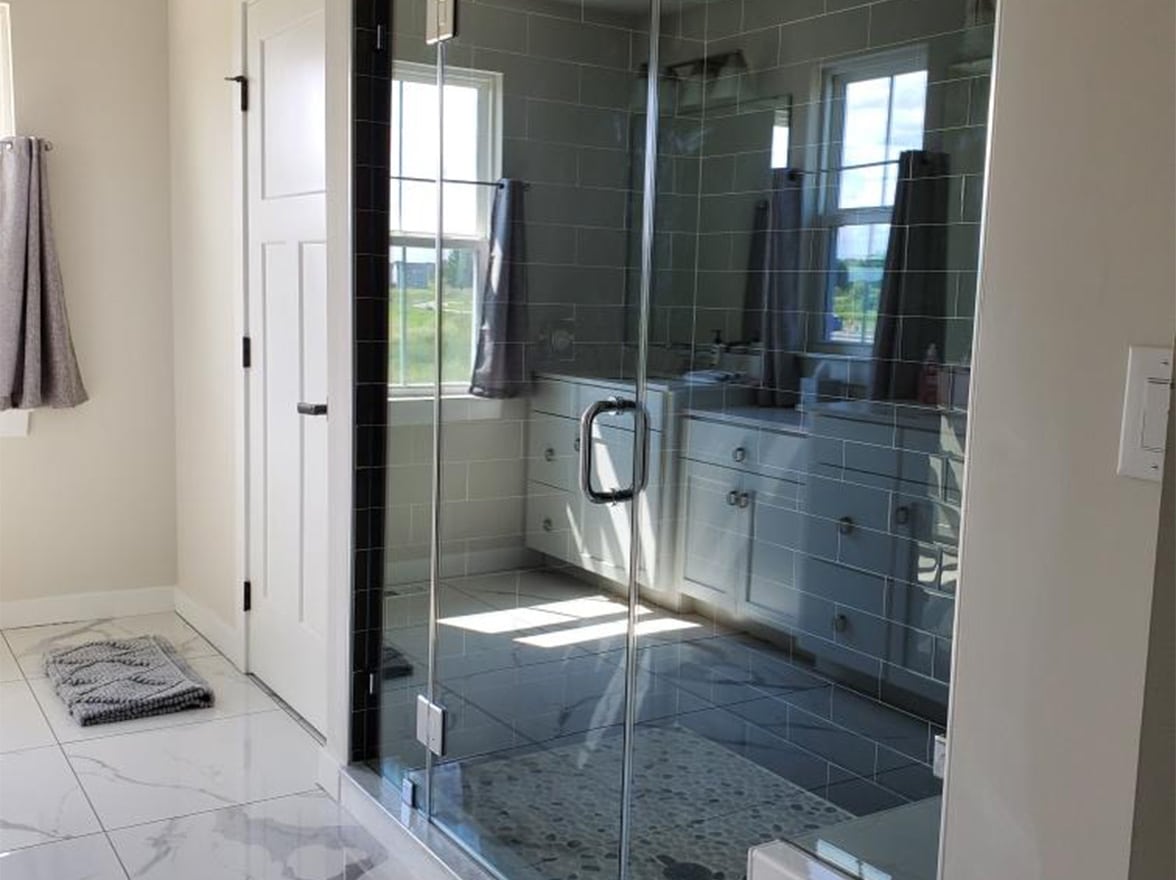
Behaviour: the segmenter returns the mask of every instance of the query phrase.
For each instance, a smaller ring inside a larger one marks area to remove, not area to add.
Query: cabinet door
[[[586,568],[621,582],[627,582],[631,541],[631,517],[636,517],[641,539],[642,554],[639,580],[643,586],[661,587],[658,577],[660,552],[665,535],[671,534],[672,524],[662,519],[662,506],[661,433],[650,431],[647,488],[635,502],[613,505],[595,505],[583,499],[578,530],[580,551]],[[625,429],[601,426],[599,422],[594,432],[593,459],[594,484],[601,489],[609,490],[628,486],[631,480],[633,456],[633,432]]]
[[[682,592],[711,604],[733,611],[747,584],[749,553],[750,496],[744,489],[743,476],[738,472],[693,461],[685,461],[683,480],[683,536],[682,545],[683,565]]]
[[[569,491],[578,491],[578,440],[579,424],[573,419],[533,413],[528,433],[528,478],[533,481]]]
[[[751,546],[747,589],[743,597],[743,609],[747,614],[794,626],[799,618],[797,583],[797,557],[808,535],[809,522],[798,509],[801,488],[797,483],[759,477],[750,484]]]
[[[566,561],[577,562],[578,557],[573,548],[575,538],[577,512],[579,508],[579,495],[535,482],[529,482],[526,511],[526,543],[529,548]]]

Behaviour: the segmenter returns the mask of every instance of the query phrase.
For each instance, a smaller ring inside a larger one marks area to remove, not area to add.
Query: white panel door
[[[325,87],[324,0],[255,0],[247,6],[247,49],[251,107],[247,115],[249,323],[253,349],[250,376],[250,572],[253,604],[248,619],[249,668],[314,727],[325,730],[326,706],[327,527],[327,415],[300,413],[300,404],[325,404],[327,383],[326,328]]]

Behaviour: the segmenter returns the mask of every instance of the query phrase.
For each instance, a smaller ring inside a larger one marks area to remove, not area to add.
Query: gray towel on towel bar
[[[45,659],[45,671],[57,694],[66,705],[73,718],[82,726],[135,719],[214,705],[214,695],[207,683],[191,669],[166,640],[156,635],[133,638],[95,641],[50,652]]]
[[[69,329],[64,294],[51,221],[43,145],[38,139],[27,137],[0,138],[0,409],[77,406],[89,399],[79,371]]]

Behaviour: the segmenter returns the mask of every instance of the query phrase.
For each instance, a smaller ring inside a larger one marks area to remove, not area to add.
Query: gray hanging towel
[[[510,398],[524,393],[527,385],[526,358],[526,298],[524,245],[522,232],[524,184],[519,180],[502,179],[496,188],[491,220],[490,255],[481,300],[481,307],[470,394],[487,398]]]
[[[933,345],[940,356],[944,352],[946,301],[947,213],[949,202],[949,157],[945,153],[917,150],[900,153],[896,191],[882,281],[873,349],[873,376],[871,397],[876,400],[916,400],[924,360]]]
[[[757,206],[749,260],[749,277],[745,306],[745,327],[749,337],[761,341],[763,354],[761,386],[757,392],[757,400],[760,406],[784,407],[795,406],[799,398],[800,356],[804,349],[806,315],[801,301],[802,217],[803,175],[798,169],[784,168],[773,171],[771,197],[766,205]]]
[[[88,399],[78,367],[69,330],[63,287],[52,230],[43,144],[38,139],[27,137],[0,138],[0,409],[77,406]]]

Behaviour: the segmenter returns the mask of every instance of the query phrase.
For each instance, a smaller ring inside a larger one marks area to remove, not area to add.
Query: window
[[[15,116],[11,46],[10,15],[9,4],[0,2],[0,137],[15,135]]]
[[[774,114],[772,134],[770,163],[772,169],[780,169],[789,167],[791,111],[790,106],[777,108]]]
[[[923,147],[927,70],[922,51],[857,60],[828,70],[825,83],[826,135],[822,177],[824,222],[829,231],[829,255],[823,335],[825,342],[863,346],[873,342],[901,152]]]
[[[389,376],[390,392],[398,396],[428,392],[434,381],[434,287],[436,282],[435,243],[437,217],[435,179],[436,175],[438,91],[434,66],[397,63],[392,83]],[[487,262],[492,186],[486,185],[500,177],[500,74],[451,68],[447,70],[444,97],[445,129],[444,160],[444,214],[442,276],[442,382],[455,386],[468,384],[471,372],[479,291]]]

